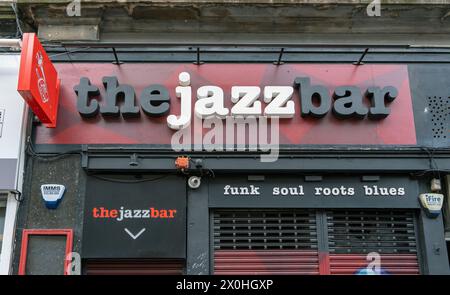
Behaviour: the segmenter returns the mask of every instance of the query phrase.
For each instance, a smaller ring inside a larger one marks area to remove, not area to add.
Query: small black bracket
[[[360,66],[358,65],[363,65],[364,63],[362,62],[367,53],[368,53],[369,49],[370,48],[366,48],[365,50],[360,57],[358,61],[353,63],[355,65]]]
[[[305,182],[321,182],[323,181],[323,177],[320,175],[306,175],[304,176]]]
[[[82,145],[81,146],[81,153],[82,157],[81,162],[81,167],[87,169],[88,165],[88,159],[89,161],[88,154],[88,145],[84,144]]]
[[[282,60],[282,59],[284,52],[284,48],[281,48],[278,59],[276,62],[273,62],[274,65],[281,65],[285,63]]]
[[[121,66],[119,65],[124,63],[120,61],[117,54],[116,50],[113,46],[112,48],[113,52],[115,60],[115,61],[112,62],[113,64]]]
[[[23,201],[23,197],[22,193],[18,190],[14,190],[10,191],[12,195],[13,193],[14,195],[14,197],[17,202],[21,202]]]
[[[196,61],[192,63],[194,64],[197,65],[205,64],[200,59],[200,49],[201,48],[197,47],[196,52]]]
[[[376,182],[380,181],[380,176],[376,175],[364,175],[361,177],[361,181],[364,182]]]
[[[138,157],[139,156],[135,153],[134,153],[130,156],[130,160],[129,165],[130,166],[134,167],[139,166]]]

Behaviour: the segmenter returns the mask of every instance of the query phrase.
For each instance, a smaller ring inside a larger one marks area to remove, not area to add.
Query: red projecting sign
[[[46,127],[54,128],[56,125],[59,97],[59,78],[56,70],[38,39],[34,33],[25,33],[23,37],[23,41],[19,74],[18,85],[18,91],[33,111],[34,113]]]

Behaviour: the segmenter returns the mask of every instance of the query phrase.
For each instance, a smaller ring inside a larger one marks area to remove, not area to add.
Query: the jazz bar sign
[[[360,88],[356,86],[340,86],[333,90],[331,96],[329,89],[322,85],[311,85],[310,77],[298,77],[291,83],[295,86],[266,86],[262,88],[258,86],[232,86],[230,100],[234,104],[230,109],[225,106],[224,90],[218,86],[202,86],[197,89],[194,110],[195,115],[201,119],[215,117],[223,119],[228,116],[237,117],[256,117],[261,116],[281,118],[291,118],[295,116],[295,102],[292,98],[294,91],[299,91],[301,116],[306,117],[322,118],[331,111],[338,119],[363,119],[367,117],[376,120],[385,118],[391,113],[388,105],[394,101],[398,95],[398,90],[393,86]],[[81,116],[88,118],[93,117],[100,113],[106,117],[117,116],[121,114],[124,118],[137,117],[141,114],[140,109],[136,102],[134,88],[130,85],[120,85],[116,76],[102,77],[106,95],[102,106],[94,97],[100,96],[99,88],[91,83],[89,79],[85,77],[81,78],[79,84],[74,87],[77,97],[77,108]],[[155,84],[147,86],[142,92],[139,99],[143,113],[151,117],[160,117],[168,114],[170,110],[171,99],[167,88],[163,85]],[[192,90],[190,74],[182,71],[179,75],[179,85],[174,89],[181,102],[181,112],[177,115],[172,114],[167,117],[167,125],[173,129],[182,129],[190,125],[192,109],[191,111]],[[364,105],[364,97],[370,100],[370,106]],[[266,104],[264,108],[262,106],[261,97]],[[118,100],[124,98],[123,104]]]
[[[210,184],[209,205],[213,207],[243,208],[248,207],[279,207],[294,208],[298,207],[319,208],[327,207],[334,208],[420,208],[417,198],[418,187],[417,182],[406,177],[382,177],[376,181],[363,181],[361,177],[327,176],[320,177],[316,176],[281,177],[275,176],[265,176],[265,178],[254,181],[249,180],[245,177],[234,177],[212,180]]]
[[[56,124],[59,98],[59,80],[57,72],[37,37],[34,33],[25,33],[23,38],[20,67],[17,90],[31,108],[34,113],[46,127],[56,128]]]
[[[178,133],[191,134],[192,143],[207,146],[214,130],[220,146],[230,145],[228,123],[247,121],[247,144],[254,140],[250,135],[263,133],[268,134],[268,142],[272,143],[275,135],[281,145],[417,145],[408,70],[407,65],[391,65],[369,64],[358,67],[350,64],[287,64],[280,66],[269,64],[204,64],[200,66],[186,63],[126,63],[118,67],[109,63],[79,63],[73,64],[57,63],[56,67],[61,78],[61,98],[58,125],[54,130],[38,127],[36,133],[36,144],[136,144],[170,146]],[[249,125],[256,126],[257,130],[249,132]],[[258,137],[258,144],[265,142]],[[218,132],[221,125],[223,132]]]
[[[185,258],[186,216],[186,190],[185,182],[182,177],[173,176],[159,177],[151,176],[133,176],[104,175],[96,177],[89,177],[87,187],[85,206],[82,253],[84,258]]]

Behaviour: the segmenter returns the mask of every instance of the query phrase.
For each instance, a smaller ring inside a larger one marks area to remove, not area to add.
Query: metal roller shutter
[[[379,253],[381,260],[380,268],[381,273],[392,274],[419,274],[418,254],[414,211],[400,210],[336,210],[327,212],[327,222],[329,250],[329,268],[331,274],[354,274],[366,268],[370,261],[367,261],[367,254],[373,252]]]
[[[105,260],[88,260],[85,265],[85,274],[90,275],[182,275],[184,272],[184,261],[180,260],[167,260],[129,259]]]
[[[218,211],[213,213],[214,274],[252,275],[261,274],[319,274],[319,263],[317,239],[316,216],[315,212],[306,210],[274,211],[266,210],[262,211]]]

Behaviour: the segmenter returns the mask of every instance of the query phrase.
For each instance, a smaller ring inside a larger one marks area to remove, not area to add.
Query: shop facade
[[[137,62],[136,52],[131,53],[118,51],[122,65],[110,63],[110,53],[83,53],[74,61],[57,54],[52,60],[61,81],[57,123],[54,129],[35,123],[29,132],[33,143],[29,146],[24,189],[17,233],[19,244],[15,251],[14,268],[15,273],[68,273],[74,269],[83,274],[364,274],[373,270],[382,274],[449,274],[449,266],[445,236],[446,213],[432,212],[421,204],[420,196],[438,192],[448,198],[446,174],[450,168],[448,95],[450,67],[440,62],[413,62],[395,63],[390,59],[368,64],[335,63],[332,52],[319,52],[314,61],[281,63],[245,62],[237,53],[234,61],[197,64],[165,59],[160,62]],[[56,206],[49,206],[43,195],[64,186]],[[416,53],[416,61],[426,57]],[[239,121],[245,129],[238,130]]]
[[[22,185],[23,181],[24,153],[25,137],[27,117],[26,106],[18,94],[15,86],[17,82],[20,60],[20,54],[4,54],[0,55],[0,62],[2,66],[0,70],[0,86],[2,90],[2,97],[0,101],[0,211],[0,274],[4,275],[12,273],[11,267],[15,242],[16,220],[17,212],[21,198]]]

